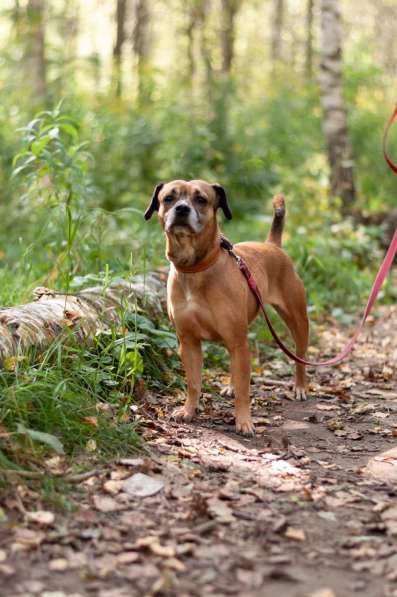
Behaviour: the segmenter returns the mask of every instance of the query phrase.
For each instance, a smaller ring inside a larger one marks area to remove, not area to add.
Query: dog
[[[236,432],[248,435],[254,434],[250,405],[250,351],[247,337],[248,327],[258,313],[258,303],[234,261],[220,246],[221,235],[216,212],[221,209],[228,220],[232,218],[225,190],[220,184],[211,184],[202,180],[175,180],[157,185],[144,215],[148,221],[156,211],[166,238],[166,257],[171,263],[167,285],[167,306],[169,318],[175,327],[180,347],[180,353],[187,380],[187,395],[185,404],[174,412],[176,419],[188,422],[194,418],[201,393],[202,341],[223,342],[231,357],[231,389],[234,393]],[[255,277],[264,302],[273,306],[287,325],[293,337],[298,355],[304,357],[307,351],[309,330],[304,286],[287,254],[281,249],[281,242],[285,212],[284,198],[279,195],[273,198],[273,220],[267,240],[262,242],[250,241],[236,244],[233,249],[244,260]],[[306,400],[306,377],[304,364],[296,364],[295,397],[300,400]]]

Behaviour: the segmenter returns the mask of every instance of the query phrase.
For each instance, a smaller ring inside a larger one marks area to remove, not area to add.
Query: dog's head
[[[162,227],[167,234],[174,234],[199,235],[205,230],[213,226],[216,221],[216,213],[219,208],[223,210],[225,217],[230,220],[232,216],[227,200],[225,190],[219,184],[210,184],[201,180],[184,181],[179,179],[168,183],[157,185],[155,189],[149,205],[145,212],[145,220],[150,219],[154,212],[157,210]]]

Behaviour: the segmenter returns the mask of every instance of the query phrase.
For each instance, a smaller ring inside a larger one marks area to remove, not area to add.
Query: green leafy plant
[[[33,210],[37,204],[43,204],[47,207],[54,208],[60,211],[63,224],[63,234],[61,238],[61,247],[65,244],[66,248],[60,251],[58,260],[62,275],[62,282],[68,291],[71,278],[76,265],[74,258],[74,249],[81,221],[85,214],[92,189],[88,173],[91,157],[87,150],[87,143],[80,141],[78,127],[71,117],[63,112],[61,103],[52,111],[41,112],[25,127],[21,129],[24,134],[23,143],[24,147],[14,158],[13,177],[23,176],[26,196]],[[65,268],[61,268],[65,261]]]

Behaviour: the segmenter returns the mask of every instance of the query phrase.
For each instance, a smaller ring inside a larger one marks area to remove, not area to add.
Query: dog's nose
[[[189,205],[185,203],[182,203],[175,206],[175,211],[180,215],[187,215],[190,211],[190,207]]]

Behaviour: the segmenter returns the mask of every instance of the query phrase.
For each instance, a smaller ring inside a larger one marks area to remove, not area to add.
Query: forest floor
[[[8,510],[14,509],[14,521],[1,538],[0,553],[1,596],[78,596],[121,597],[135,595],[234,595],[276,597],[344,597],[363,595],[374,597],[397,596],[397,389],[396,378],[397,350],[397,307],[384,307],[370,324],[349,361],[337,367],[318,369],[310,373],[310,398],[305,402],[291,402],[291,368],[281,360],[268,362],[262,371],[254,372],[252,383],[253,411],[257,434],[255,438],[245,438],[234,433],[231,400],[219,394],[225,381],[220,374],[207,372],[206,383],[211,382],[215,391],[203,395],[199,417],[192,425],[177,424],[169,416],[182,397],[145,394],[141,414],[147,455],[102,465],[81,479],[68,496],[77,508],[72,512],[26,512],[34,497],[22,487]],[[319,332],[319,343],[310,356],[330,354],[343,345],[350,330],[334,328]]]

